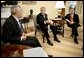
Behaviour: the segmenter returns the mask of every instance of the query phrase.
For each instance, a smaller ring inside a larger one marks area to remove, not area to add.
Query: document
[[[65,20],[70,23],[71,23],[71,21],[67,19]]]
[[[71,24],[74,24],[76,22],[71,22],[71,21],[67,19],[65,20]]]

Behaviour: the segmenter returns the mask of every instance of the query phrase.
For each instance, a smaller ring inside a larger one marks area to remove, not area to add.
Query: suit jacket
[[[76,14],[74,14],[73,20],[75,23],[73,24],[77,27],[79,27],[80,26],[79,21],[79,16]],[[70,14],[67,14],[65,18],[69,20],[70,20]],[[71,27],[71,25],[67,22],[68,27]]]
[[[20,38],[22,34],[21,28],[19,27],[18,23],[15,18],[11,15],[8,19],[7,18],[2,28],[2,37],[6,39],[15,40],[20,40]]]
[[[41,13],[40,12],[37,16],[37,24],[39,24],[40,28],[43,29],[48,29],[48,24],[44,24],[44,21],[48,20],[47,15],[46,13],[45,15],[45,19]]]

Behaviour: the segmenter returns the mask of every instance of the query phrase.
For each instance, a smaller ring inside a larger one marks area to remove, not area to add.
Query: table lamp
[[[62,8],[65,8],[64,1],[56,1],[55,8],[59,9],[58,10],[58,17],[59,19],[62,15]]]

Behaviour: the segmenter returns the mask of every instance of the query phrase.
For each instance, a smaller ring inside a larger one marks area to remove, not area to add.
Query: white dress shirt
[[[20,23],[18,18],[13,15],[13,16],[16,20],[17,21],[19,26],[21,29],[21,31],[23,31]],[[22,36],[21,38],[21,42],[23,40]]]
[[[17,21],[20,28],[22,28],[18,18],[13,15],[13,16],[16,20]]]

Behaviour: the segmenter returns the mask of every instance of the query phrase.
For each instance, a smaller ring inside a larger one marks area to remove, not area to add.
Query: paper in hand
[[[67,19],[65,20],[70,23],[71,21]]]
[[[70,20],[67,19],[65,20],[71,24],[73,24],[75,23],[70,21]]]

